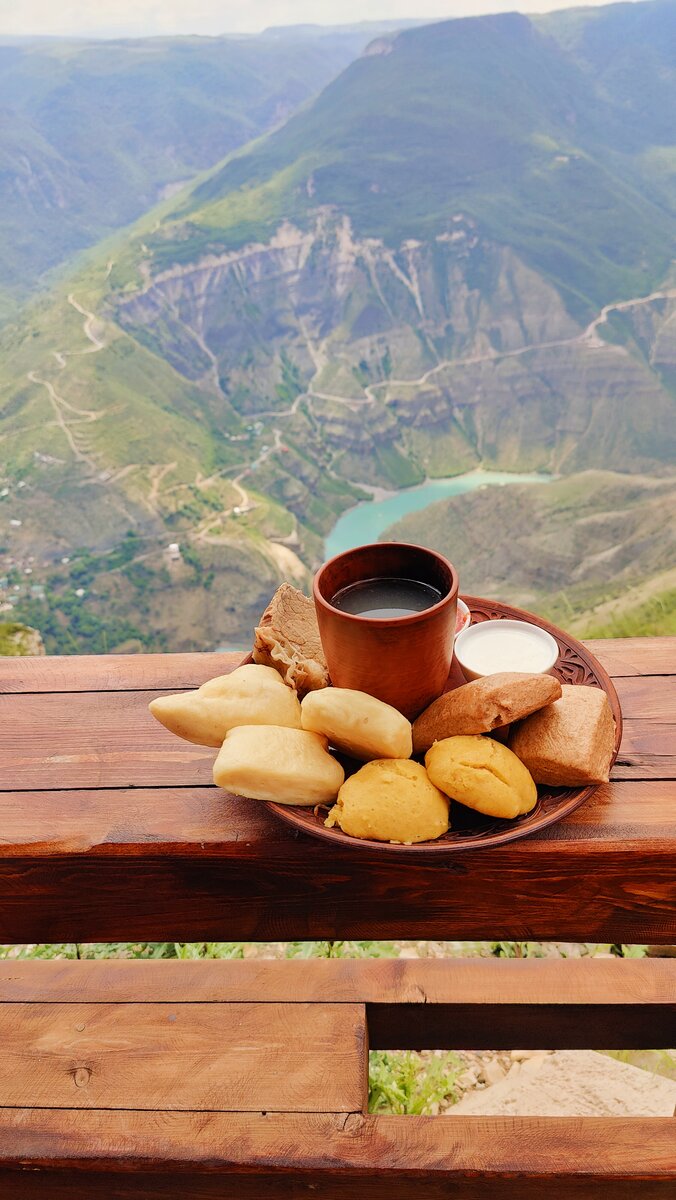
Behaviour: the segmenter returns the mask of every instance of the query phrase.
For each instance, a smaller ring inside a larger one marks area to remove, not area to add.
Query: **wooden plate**
[[[484,816],[451,801],[451,828],[447,834],[433,841],[404,845],[350,837],[337,827],[327,829],[324,822],[327,810],[319,810],[319,816],[311,809],[270,802],[266,805],[274,814],[301,832],[352,848],[389,855],[440,856],[463,850],[497,845],[530,835],[563,819],[585,802],[596,790],[596,785],[582,788],[538,788],[538,803],[531,812],[512,821]],[[558,642],[560,654],[552,673],[565,684],[597,686],[604,690],[608,696],[615,722],[615,741],[612,764],[617,757],[622,735],[622,715],[616,691],[608,675],[595,657],[576,639],[539,617],[502,603],[464,595],[472,614],[473,623],[504,619],[527,620],[548,631]],[[455,660],[451,669],[446,690],[451,690],[465,681]],[[362,764],[340,756],[348,775],[356,771]]]

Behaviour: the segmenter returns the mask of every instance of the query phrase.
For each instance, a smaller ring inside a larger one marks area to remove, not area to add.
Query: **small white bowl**
[[[559,648],[555,639],[547,631],[534,624],[518,620],[498,619],[469,626],[457,634],[454,649],[455,655],[465,679],[469,681],[505,671],[515,671],[544,674],[551,671],[559,657]]]

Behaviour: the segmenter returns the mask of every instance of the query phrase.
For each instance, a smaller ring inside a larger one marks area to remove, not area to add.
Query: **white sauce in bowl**
[[[473,625],[457,636],[455,646],[456,657],[465,672],[475,678],[507,671],[546,673],[553,667],[558,657],[558,644],[547,632],[532,624],[513,620],[495,620]]]

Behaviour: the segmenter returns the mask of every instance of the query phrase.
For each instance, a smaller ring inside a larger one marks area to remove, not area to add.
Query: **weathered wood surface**
[[[0,692],[59,692],[148,689],[158,690],[193,688],[208,679],[234,669],[249,650],[244,649],[240,652],[88,656],[0,657]],[[670,675],[676,671],[676,654],[673,637],[589,640],[585,643],[614,679],[636,676]]]
[[[262,1170],[248,1174],[208,1175],[188,1172],[128,1174],[77,1170],[53,1174],[29,1168],[24,1173],[0,1168],[0,1195],[8,1200],[264,1200],[358,1200],[542,1200],[546,1196],[548,1200],[673,1200],[673,1179],[620,1179],[614,1174],[612,1178],[531,1174],[505,1177],[494,1174],[445,1176],[439,1173],[429,1174],[425,1170],[403,1171],[396,1176],[360,1170],[331,1173],[306,1172],[300,1175],[288,1170],[275,1174]],[[575,1144],[568,1143],[568,1153],[575,1155]]]
[[[63,1168],[73,1163],[111,1172],[145,1169],[155,1162],[174,1167],[177,1173],[173,1195],[180,1195],[181,1171],[190,1167],[207,1172],[226,1172],[242,1183],[242,1174],[292,1171],[293,1178],[314,1182],[323,1198],[336,1175],[355,1186],[355,1176],[370,1193],[369,1179],[387,1181],[392,1194],[413,1196],[413,1191],[399,1191],[404,1182],[445,1182],[448,1189],[431,1195],[464,1195],[449,1186],[481,1182],[484,1189],[465,1194],[486,1197],[486,1184],[510,1179],[513,1197],[528,1179],[548,1188],[546,1195],[563,1196],[575,1193],[549,1190],[549,1181],[587,1183],[586,1196],[611,1195],[610,1185],[632,1180],[637,1196],[668,1195],[668,1191],[646,1191],[645,1181],[672,1183],[676,1175],[676,1144],[672,1119],[576,1118],[507,1118],[485,1117],[406,1118],[336,1114],[310,1115],[78,1111],[68,1115],[50,1110],[0,1110],[0,1163]],[[608,1186],[608,1191],[595,1191],[596,1183]],[[235,1190],[213,1194],[237,1195]]]
[[[28,1004],[0,1004],[0,1107],[218,1111],[353,1111],[365,1108],[367,1092],[367,1054],[364,1006],[304,1003],[270,1005],[257,1003],[199,1004],[44,1004],[38,1001]]]
[[[0,1022],[11,1026],[13,1005],[23,1013],[33,1003],[45,1019],[48,1006],[92,1008],[105,1004],[131,1011],[146,1006],[165,1028],[160,1005],[218,1009],[220,1022],[224,1004],[286,1006],[310,998],[316,1006],[365,1006],[370,1046],[375,1049],[510,1048],[517,1044],[524,1048],[667,1048],[672,1044],[676,1022],[676,962],[637,960],[385,960],[242,961],[63,961],[7,960],[0,962]]]
[[[255,802],[230,797],[210,786],[214,751],[177,740],[150,718],[146,701],[159,690],[193,686],[238,664],[239,655],[171,655],[0,660],[0,785],[0,941],[268,939],[402,937],[555,939],[671,943],[676,937],[676,638],[611,641],[592,647],[615,678],[625,714],[625,734],[613,781],[566,821],[531,838],[491,850],[466,851],[436,863],[392,862],[383,855],[298,837]]]
[[[179,740],[151,717],[147,708],[157,691],[70,693],[66,693],[0,694],[0,761],[2,765],[2,787],[16,790],[211,785],[215,750]],[[676,779],[676,719],[673,680],[658,679],[644,692],[651,709],[664,707],[664,716],[642,716],[643,689],[628,699],[625,711],[623,741],[612,779],[637,778]]]

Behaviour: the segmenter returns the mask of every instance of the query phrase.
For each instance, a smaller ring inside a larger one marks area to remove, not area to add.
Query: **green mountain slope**
[[[307,109],[297,114],[283,129],[229,160],[191,193],[174,215],[187,221],[198,245],[233,245],[268,235],[284,215],[304,223],[319,205],[332,205],[348,216],[358,235],[383,238],[388,244],[443,233],[459,210],[475,219],[482,235],[510,245],[533,267],[556,282],[575,315],[620,296],[646,290],[664,270],[673,246],[676,191],[663,180],[659,204],[654,201],[650,156],[672,153],[676,140],[672,121],[651,119],[660,99],[674,105],[674,71],[663,79],[647,120],[641,112],[627,129],[627,98],[617,78],[612,89],[596,76],[576,47],[564,47],[517,13],[421,27],[375,42],[371,53],[356,61]],[[185,237],[181,223],[178,246],[164,229],[151,244],[161,263],[185,259]],[[676,9],[670,0],[644,33],[659,47],[665,23],[669,33]],[[645,63],[644,48],[624,51],[637,68]]]
[[[0,601],[45,633],[48,649],[195,648],[245,642],[266,596],[283,576],[306,582],[337,514],[364,494],[360,485],[394,487],[482,466],[575,476],[575,503],[541,508],[542,537],[576,524],[598,471],[644,478],[641,487],[615,488],[618,526],[602,525],[595,552],[631,543],[632,513],[670,485],[676,453],[676,274],[671,266],[676,224],[668,173],[672,131],[656,122],[627,120],[642,88],[578,48],[588,15],[572,14],[566,27],[514,16],[448,22],[382,38],[282,128],[250,144],[95,250],[67,284],[4,328],[0,341],[0,579]],[[542,556],[541,585],[522,586],[524,602],[560,590],[581,610],[614,601],[613,587],[638,588],[616,552],[597,592],[592,571],[571,594],[559,580],[555,553]],[[667,45],[675,4],[652,3],[652,66]],[[505,581],[522,549],[505,537]],[[647,580],[667,570],[641,553]],[[658,86],[675,100],[667,62]],[[625,6],[613,6],[602,19],[626,21]],[[636,70],[644,70],[645,43],[636,46]],[[478,591],[491,591],[490,558]]]
[[[186,181],[287,116],[354,58],[373,34],[357,30],[289,32],[288,37],[222,38],[170,38],[101,42],[38,39],[0,42],[0,289],[24,295],[43,273],[117,228],[130,222],[157,201],[163,189]]]
[[[422,513],[412,514],[388,529],[386,537],[424,544],[449,556],[459,569],[464,592],[499,597],[550,617],[575,632],[588,636],[627,636],[674,633],[676,578],[676,480],[589,471],[541,486],[494,487],[436,503]]]

